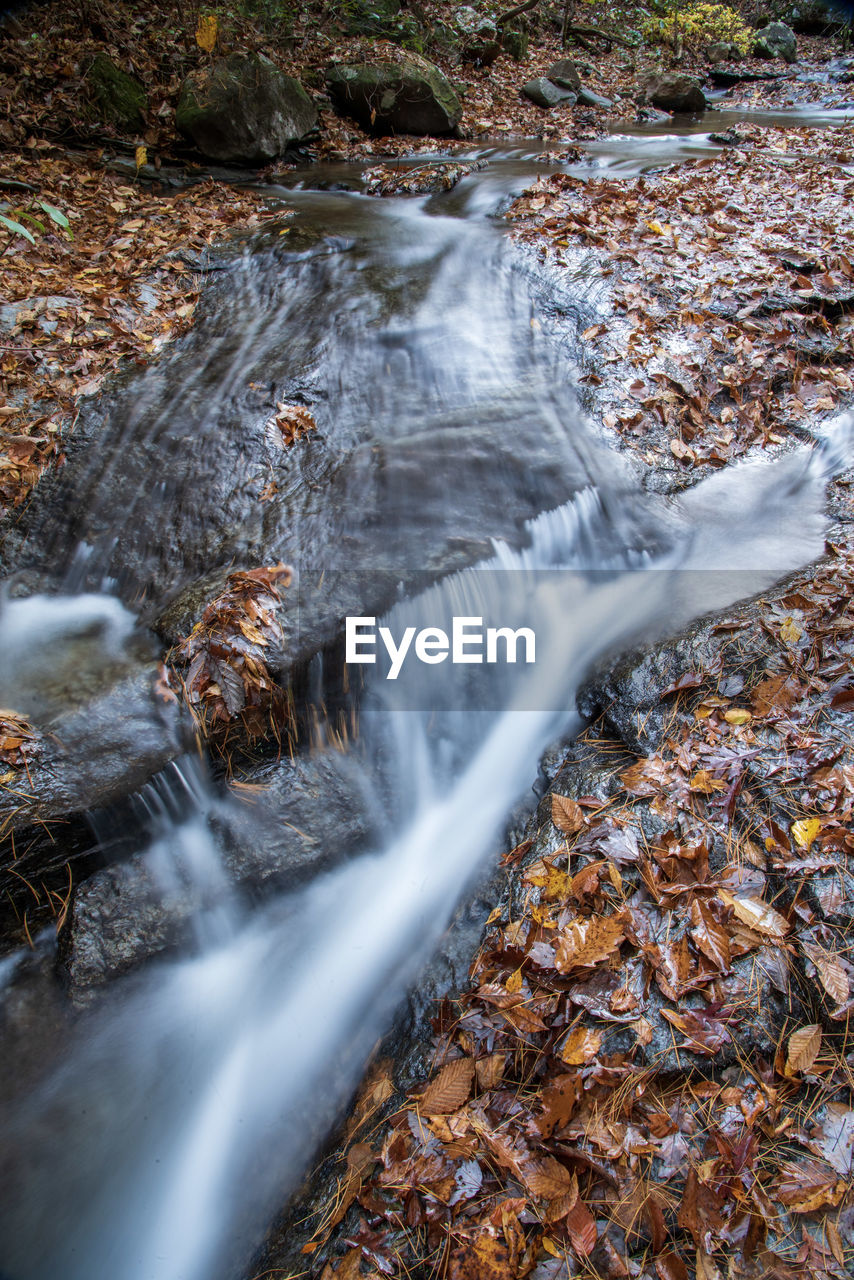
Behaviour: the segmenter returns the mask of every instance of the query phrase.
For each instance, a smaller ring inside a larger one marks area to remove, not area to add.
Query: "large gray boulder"
[[[658,75],[652,75],[643,83],[640,102],[649,102],[656,107],[674,114],[694,114],[704,112],[707,108],[707,102],[699,81],[695,78],[687,75],[675,73],[665,73]]]
[[[756,39],[753,49],[754,56],[769,59],[781,59],[790,64],[797,62],[797,40],[794,32],[785,22],[772,22],[757,32]]]
[[[337,108],[356,119],[363,127],[379,134],[447,135],[455,132],[462,116],[462,105],[450,83],[438,67],[416,54],[406,53],[393,60],[333,65],[326,74],[327,88]]]
[[[271,161],[310,132],[318,121],[316,108],[299,81],[281,72],[269,59],[260,54],[247,55],[236,53],[213,63],[211,67],[190,74],[183,83],[176,114],[176,122],[180,132],[191,139],[206,158],[227,164],[258,165]]]

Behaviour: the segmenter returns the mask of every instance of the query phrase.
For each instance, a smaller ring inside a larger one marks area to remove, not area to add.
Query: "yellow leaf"
[[[550,1237],[543,1237],[542,1242],[542,1246],[546,1252],[553,1257],[563,1259],[565,1256],[565,1249],[560,1248]]]
[[[780,638],[787,644],[791,644],[800,639],[803,634],[803,630],[792,617],[786,617],[783,622],[780,628]]]
[[[218,20],[216,15],[208,14],[200,16],[196,31],[196,43],[203,52],[211,53],[216,46],[218,31]]]
[[[655,221],[650,221],[646,224],[650,231],[657,235],[665,235],[668,229],[663,226],[659,222],[654,220]]]
[[[816,818],[796,820],[791,827],[792,834],[797,845],[802,848],[808,850],[820,832],[821,828],[821,820]]]
[[[585,1064],[595,1057],[601,1046],[603,1033],[586,1029],[582,1027],[577,1027],[570,1032],[560,1051],[560,1055],[564,1062],[572,1066],[580,1066]]]
[[[749,723],[752,718],[751,713],[745,709],[739,708],[733,708],[725,712],[724,717],[727,722],[734,725],[739,726]]]
[[[137,171],[148,163],[147,149],[145,145],[136,146],[135,153],[135,163]]]
[[[822,1038],[821,1027],[817,1024],[812,1024],[796,1031],[791,1035],[788,1042],[787,1055],[784,1071],[786,1076],[809,1071],[816,1059],[821,1046]]]
[[[701,769],[690,779],[690,787],[692,791],[696,791],[705,794],[711,794],[726,790],[726,784],[723,780],[715,779],[712,777],[708,770]]]
[[[514,994],[520,991],[522,986],[522,973],[521,967],[514,971],[507,980],[506,989],[509,993]]]

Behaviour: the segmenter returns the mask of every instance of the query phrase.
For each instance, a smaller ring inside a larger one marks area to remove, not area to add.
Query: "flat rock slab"
[[[550,109],[559,105],[568,106],[574,105],[577,100],[577,95],[575,91],[556,84],[546,77],[540,77],[526,83],[522,88],[522,92],[528,99],[544,109]]]

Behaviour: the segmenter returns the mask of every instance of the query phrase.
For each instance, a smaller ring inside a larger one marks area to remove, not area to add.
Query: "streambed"
[[[594,658],[747,594],[821,553],[826,460],[790,459],[729,478],[680,502],[649,498],[639,475],[580,414],[565,359],[533,321],[541,284],[486,216],[543,168],[524,148],[466,179],[445,198],[375,201],[354,192],[295,189],[282,194],[291,212],[222,258],[193,334],[157,365],[97,404],[79,427],[66,468],[40,494],[6,546],[15,583],[2,620],[21,652],[3,687],[60,739],[43,777],[57,786],[51,812],[38,785],[5,810],[19,824],[119,801],[160,766],[179,761],[138,801],[97,819],[122,857],[84,883],[73,904],[62,959],[82,1020],[46,1001],[32,1082],[17,1057],[9,1105],[3,1263],[11,1277],[122,1275],[138,1280],[235,1275],[356,1078],[365,1054],[432,949],[549,743],[574,726],[574,694]],[[369,684],[358,744],[331,765],[324,753],[284,766],[272,756],[245,771],[259,799],[249,811],[180,757],[190,738],[179,714],[149,696],[158,648],[182,634],[231,569],[280,560],[296,566],[300,582],[281,607],[283,642],[272,667],[281,679],[298,678],[317,706],[337,691],[343,617],[398,611],[428,626],[451,614],[483,613],[501,622],[534,620],[546,652],[536,688],[501,680],[411,684],[397,706]],[[270,444],[265,425],[281,400],[310,407],[320,429],[285,454]],[[596,283],[581,276],[571,283],[571,305],[582,323],[596,310]],[[9,1001],[33,964],[25,956],[7,965]],[[98,742],[119,705],[119,742],[98,756]],[[53,960],[47,935],[37,953],[50,988]],[[697,592],[697,570],[717,570],[717,587]],[[153,744],[140,768],[140,737]],[[140,710],[128,717],[128,686]]]

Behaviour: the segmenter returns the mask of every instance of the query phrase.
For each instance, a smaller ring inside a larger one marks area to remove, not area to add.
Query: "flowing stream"
[[[83,666],[95,682],[139,642],[141,632],[213,572],[285,559],[299,572],[300,625],[285,624],[287,645],[322,674],[347,614],[378,616],[395,636],[467,617],[536,633],[536,662],[452,665],[408,662],[394,682],[383,663],[368,668],[359,701],[360,734],[347,763],[375,817],[375,846],[297,888],[252,902],[230,885],[221,835],[241,803],[213,785],[202,762],[179,755],[136,801],[137,844],[163,899],[198,891],[190,941],[110,986],[60,1033],[49,1065],[14,1064],[15,1089],[4,1107],[0,1207],[0,1268],[6,1280],[225,1280],[240,1273],[352,1090],[367,1056],[437,945],[459,900],[495,847],[510,808],[532,782],[543,749],[575,726],[574,691],[597,658],[757,591],[823,552],[825,481],[847,458],[849,423],[822,446],[726,470],[676,500],[652,496],[578,411],[569,366],[536,323],[532,270],[484,215],[543,167],[518,150],[442,198],[376,201],[355,192],[296,190],[286,196],[295,211],[226,257],[193,335],[107,403],[108,433],[86,429],[41,514],[37,509],[15,560],[34,595],[7,599],[0,613],[0,701],[51,723]],[[322,430],[284,457],[271,450],[264,425],[278,397],[310,404]],[[596,311],[598,281],[563,283],[580,313]],[[272,477],[278,492],[268,503],[257,496]],[[250,836],[264,848],[266,815]],[[0,973],[13,984],[16,957]]]

